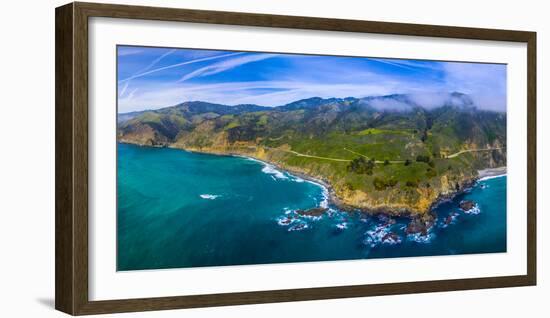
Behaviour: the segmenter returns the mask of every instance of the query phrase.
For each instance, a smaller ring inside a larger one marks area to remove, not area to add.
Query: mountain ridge
[[[118,113],[118,116],[123,116],[126,120],[128,115],[134,117],[140,113],[161,111],[170,108],[183,107],[187,105],[192,107],[201,105],[204,106],[226,108],[228,113],[233,113],[245,111],[294,110],[316,107],[320,105],[332,102],[345,102],[350,103],[363,101],[367,103],[370,101],[388,99],[398,100],[419,107],[423,106],[411,99],[409,94],[390,94],[388,95],[376,95],[359,98],[355,97],[335,98],[337,97],[324,98],[317,96],[301,99],[283,105],[273,106],[265,106],[254,104],[241,104],[231,105],[195,100],[182,102],[171,106],[163,107],[156,109],[147,109],[139,111],[134,111]],[[452,98],[463,100],[463,105],[473,106],[474,102],[468,95],[458,92],[452,92],[448,94],[449,100],[447,105],[453,105]],[[235,110],[230,110],[231,107]]]
[[[330,186],[334,202],[343,208],[429,218],[431,207],[440,198],[453,195],[469,186],[477,177],[477,170],[506,165],[506,113],[479,109],[468,95],[455,92],[441,98],[440,106],[423,106],[410,95],[397,94],[359,98],[327,98],[313,97],[274,107],[268,107],[248,104],[232,106],[197,101],[184,103],[152,111],[144,111],[119,123],[117,134],[119,142],[150,146],[164,146],[207,153],[244,155],[271,163],[289,171],[321,180]]]

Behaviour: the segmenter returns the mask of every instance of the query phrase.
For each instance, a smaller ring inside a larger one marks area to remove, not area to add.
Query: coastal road
[[[369,157],[365,155],[351,150],[346,148],[342,148],[345,150],[349,152],[363,157],[367,159],[371,159]],[[404,160],[389,160],[389,163],[403,163],[406,161]],[[384,162],[385,161],[375,160],[375,163],[379,164],[383,164]]]
[[[317,156],[304,154],[299,153],[295,151],[290,150],[276,149],[286,152],[291,153],[297,156],[302,157],[306,157],[319,159],[326,160],[342,162],[351,162],[351,160],[347,159],[332,158],[326,157]]]
[[[276,148],[266,147],[264,148],[281,151],[293,154],[300,157],[314,158],[317,159],[333,161],[342,162],[349,162],[353,161],[349,159],[333,158],[304,154],[291,150]],[[459,151],[441,159],[449,159],[454,158],[462,154],[472,152],[478,152],[500,150],[505,148],[503,147],[498,147],[494,148],[474,149],[463,150]],[[344,150],[349,152],[363,157],[367,159],[371,159],[365,155],[351,150],[343,147]],[[395,164],[404,163],[406,160],[389,160],[389,163]],[[375,164],[383,164],[384,161],[375,160]]]
[[[452,154],[442,159],[449,159],[454,158],[460,155],[465,153],[476,152],[491,151],[504,149],[504,147],[497,147],[493,148],[475,149],[472,149],[462,150]],[[371,159],[369,157],[365,155],[351,150],[346,148],[342,148],[345,150],[349,152],[363,157],[367,159]],[[403,163],[406,161],[402,160],[389,160],[389,163]],[[375,163],[384,163],[384,161],[380,161],[376,160]]]
[[[505,148],[503,147],[498,147],[494,148],[490,148],[478,149],[473,149],[463,150],[450,155],[445,158],[454,158],[462,154],[472,152],[480,152],[487,151],[500,150]]]

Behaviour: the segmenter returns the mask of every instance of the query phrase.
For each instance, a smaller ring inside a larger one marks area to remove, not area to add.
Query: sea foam
[[[323,198],[319,205],[320,207],[324,208],[328,208],[329,203],[328,198],[329,200],[329,194],[327,189],[323,186],[322,188],[323,190],[322,192]]]
[[[344,230],[348,228],[348,224],[347,222],[344,222],[336,224],[336,228],[341,229],[339,230]]]
[[[200,197],[204,199],[213,200],[214,200],[221,196],[222,195],[206,194],[201,194]]]
[[[508,174],[502,174],[500,175],[492,176],[488,176],[480,178],[478,181],[484,181],[497,178],[504,177]]]
[[[481,211],[478,204],[477,203],[469,210],[463,210],[463,212],[467,214],[476,215],[480,213],[481,213]]]
[[[276,169],[272,166],[267,164],[266,163],[262,169],[262,173],[263,172],[270,175],[278,179],[288,179],[288,177],[282,172]]]
[[[298,183],[303,183],[304,181],[304,179],[294,176],[293,182],[294,181]]]
[[[407,235],[407,239],[414,242],[419,243],[430,243],[433,239],[435,236],[435,234],[430,232],[424,235],[420,233],[416,233],[410,234]]]

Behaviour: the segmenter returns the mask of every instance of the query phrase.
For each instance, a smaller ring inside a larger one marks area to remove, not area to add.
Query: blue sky
[[[499,64],[466,63],[374,58],[226,51],[118,46],[118,105],[120,113],[171,106],[186,101],[198,100],[229,105],[244,104],[256,104],[264,106],[277,106],[301,99],[317,96],[325,98],[334,97],[360,97],[401,93],[417,97],[425,107],[436,106],[446,94],[456,91],[470,94],[479,108],[501,111],[506,111],[506,66]]]

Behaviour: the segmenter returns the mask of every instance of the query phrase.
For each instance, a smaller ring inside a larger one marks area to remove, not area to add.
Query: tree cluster
[[[367,160],[367,159],[363,157],[358,157],[360,158],[353,159],[348,166],[348,171],[353,172],[359,174],[363,174],[372,175],[374,167],[375,167],[375,163],[374,159],[371,159]]]

